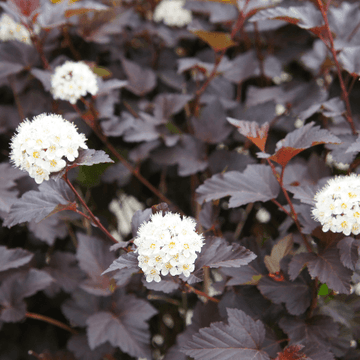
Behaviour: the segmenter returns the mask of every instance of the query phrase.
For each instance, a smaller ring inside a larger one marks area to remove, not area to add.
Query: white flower
[[[32,44],[29,31],[21,24],[16,22],[7,14],[3,13],[0,19],[0,41],[6,41],[17,40],[25,43],[30,45]],[[34,30],[35,34],[40,32],[40,27],[35,25]]]
[[[269,222],[271,218],[271,214],[264,208],[262,207],[257,211],[256,216],[255,214],[257,220],[261,223],[267,223]]]
[[[331,153],[328,153],[325,160],[327,165],[330,166],[334,166],[336,169],[346,171],[349,169],[350,165],[345,163],[335,161],[332,156]]]
[[[143,223],[139,228],[134,243],[137,247],[139,266],[143,271],[148,282],[161,280],[160,275],[165,276],[169,274],[173,276],[183,274],[188,277],[194,269],[194,262],[197,257],[196,252],[200,252],[203,245],[204,240],[203,236],[196,233],[195,229],[196,223],[192,218],[186,217],[181,218],[179,214],[167,213],[163,217],[161,211],[152,215],[150,221]]]
[[[181,27],[188,24],[192,22],[192,15],[191,11],[183,8],[184,3],[185,5],[185,0],[162,0],[157,6],[155,10],[153,15],[153,19],[155,22],[159,22],[163,21],[166,25],[170,26],[174,26]]]
[[[67,61],[61,66],[56,67],[55,72],[52,76],[51,81],[51,92],[54,99],[68,100],[73,105],[82,97],[88,93],[95,95],[98,91],[97,78],[96,74],[91,71],[90,67],[83,62],[77,62]]]
[[[352,174],[348,176],[340,176],[330,179],[326,185],[321,190],[317,192],[314,198],[315,206],[312,211],[315,220],[319,221],[323,226],[322,230],[326,232],[329,230],[336,233],[341,232],[348,236],[352,233],[357,236],[360,232],[360,208],[359,204],[360,196],[360,176],[356,174]]]
[[[75,159],[73,155],[78,156],[78,148],[87,149],[85,134],[79,134],[75,125],[62,118],[60,115],[43,113],[35,117],[30,121],[26,118],[16,129],[17,133],[11,138],[11,149],[10,158],[13,164],[23,170],[27,171],[32,178],[39,184],[44,180],[49,180],[50,173],[59,171],[66,166],[66,162],[62,157],[66,157],[70,162]],[[70,146],[74,151],[70,154],[68,150]],[[72,143],[68,139],[72,138]]]

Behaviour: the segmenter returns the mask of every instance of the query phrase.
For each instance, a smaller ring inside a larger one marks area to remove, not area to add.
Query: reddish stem
[[[106,136],[102,133],[101,129],[94,124],[98,124],[97,119],[97,115],[95,110],[93,106],[87,102],[84,102],[92,113],[93,114],[95,123],[93,124],[90,120],[85,117],[77,106],[73,104],[73,107],[79,114],[85,122],[95,133],[99,138],[107,147],[116,158],[141,182],[160,199],[165,202],[172,206],[174,210],[183,215],[184,215],[184,212],[174,204],[164,195],[157,189],[146,179],[122,156],[118,152],[108,140]]]
[[[108,231],[101,223],[97,217],[93,214],[85,202],[78,193],[67,177],[67,173],[62,177],[69,186],[79,200],[80,202],[87,211],[89,214],[91,219],[110,239],[112,241],[117,244],[118,242]],[[122,248],[123,250],[128,251],[126,248]]]
[[[197,294],[197,295],[202,296],[213,302],[218,303],[220,302],[220,300],[212,297],[207,294],[206,293],[199,290],[193,287],[187,283],[184,282],[185,287],[190,291]]]
[[[30,318],[46,322],[68,331],[71,333],[76,335],[78,332],[67,325],[59,321],[52,318],[48,317],[44,315],[33,313],[28,312],[24,315],[28,318]]]
[[[347,92],[342,75],[340,64],[339,64],[335,48],[332,34],[330,28],[327,15],[327,10],[330,4],[330,0],[328,2],[325,8],[321,0],[317,0],[318,6],[324,20],[327,34],[330,43],[330,47],[322,37],[320,37],[325,44],[331,52],[336,66],[339,80],[342,93],[342,97],[345,103],[346,108],[346,112],[345,116],[351,128],[354,135],[358,134],[357,133],[352,117],[352,114],[350,105],[348,92]]]

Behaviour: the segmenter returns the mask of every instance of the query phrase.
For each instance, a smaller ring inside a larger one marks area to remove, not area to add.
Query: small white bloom
[[[260,208],[256,214],[256,219],[261,223],[268,223],[270,221],[271,217],[270,213],[264,208]]]
[[[332,156],[331,153],[328,153],[326,157],[325,161],[328,166],[334,166],[336,169],[346,171],[349,169],[350,165],[345,163],[335,161]]]
[[[77,132],[77,127],[60,116],[61,115],[43,113],[35,117],[30,122],[27,118],[17,127],[17,132],[11,140],[11,149],[10,158],[13,164],[23,170],[27,171],[32,178],[39,184],[44,180],[49,180],[50,173],[59,171],[66,166],[66,162],[62,157],[64,156],[71,161],[75,160],[74,155],[78,156],[78,148],[88,149],[85,143],[86,139],[84,135]],[[63,141],[69,134],[73,140],[75,145],[72,145],[73,153],[69,154],[68,149],[63,147],[62,144],[70,145],[69,140]]]
[[[98,91],[97,77],[95,73],[91,71],[90,67],[83,62],[77,62],[67,61],[61,66],[56,67],[55,71],[51,79],[51,92],[54,99],[68,100],[73,105],[82,97],[88,93],[95,95]]]
[[[330,179],[326,185],[321,190],[317,192],[314,198],[315,206],[312,211],[315,220],[319,221],[323,226],[322,230],[326,232],[329,230],[336,233],[341,232],[348,236],[352,233],[357,236],[360,232],[360,208],[359,204],[360,196],[360,176],[356,174],[352,174],[348,176],[340,176]]]
[[[164,217],[160,211],[152,215],[150,221],[143,223],[139,228],[134,243],[137,247],[139,266],[143,271],[148,282],[155,281],[160,281],[160,273],[164,276],[169,274],[173,276],[183,274],[188,277],[194,269],[194,262],[197,257],[196,252],[200,252],[204,239],[202,235],[197,234],[195,229],[196,223],[192,218],[186,217],[181,218],[179,214],[167,213]]]
[[[8,41],[15,40],[26,43],[26,44],[30,45],[32,44],[29,31],[21,24],[13,20],[10,16],[5,13],[3,13],[0,18],[0,41]],[[40,31],[40,26],[34,26],[34,32],[38,34]]]
[[[163,21],[166,25],[170,26],[174,26],[181,27],[188,24],[192,22],[192,15],[191,11],[183,8],[186,1],[184,0],[162,0],[157,6],[155,10],[153,15],[153,19],[155,22],[159,22]]]

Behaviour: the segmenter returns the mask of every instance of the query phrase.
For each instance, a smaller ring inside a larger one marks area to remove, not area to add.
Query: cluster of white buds
[[[155,22],[159,22],[163,21],[166,25],[170,26],[174,26],[181,27],[188,24],[192,22],[192,15],[191,11],[183,8],[184,4],[185,4],[185,0],[162,0],[158,5],[155,10],[153,15],[153,19]]]
[[[150,221],[144,223],[140,226],[134,243],[137,247],[139,266],[143,271],[146,277],[146,282],[161,281],[160,274],[164,276],[170,274],[173,276],[182,274],[186,277],[189,277],[191,272],[194,271],[194,263],[197,256],[196,252],[200,252],[204,242],[204,237],[195,232],[196,222],[192,218],[186,217],[181,218],[179,214],[167,213],[163,217],[161,212],[152,215]]]
[[[87,145],[85,144],[86,138],[84,134],[79,134],[75,125],[66,120],[61,115],[43,113],[35,117],[30,121],[26,118],[16,129],[17,133],[11,138],[11,149],[10,158],[14,165],[22,170],[26,170],[33,179],[39,184],[48,179],[51,172],[58,172],[66,166],[66,162],[63,157],[70,161],[74,161],[78,154],[79,147],[87,150]]]
[[[6,41],[17,40],[25,43],[30,45],[32,44],[29,31],[21,24],[16,22],[7,14],[3,13],[0,19],[0,41]],[[34,26],[35,33],[40,33],[40,26]]]
[[[335,233],[343,233],[347,236],[351,234],[358,235],[360,232],[360,208],[359,204],[360,198],[360,175],[354,174],[347,176],[340,176],[330,179],[327,183],[321,190],[317,192],[314,198],[315,202],[315,206],[312,211],[315,220],[319,221],[323,226],[322,230],[326,232],[330,230]]]
[[[82,97],[88,93],[95,95],[98,91],[97,76],[85,62],[78,62],[66,61],[63,65],[56,67],[55,71],[51,79],[51,92],[54,99],[59,99],[68,101],[72,104],[74,104]]]

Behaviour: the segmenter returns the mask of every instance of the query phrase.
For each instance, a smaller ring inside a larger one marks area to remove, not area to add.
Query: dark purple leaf
[[[182,351],[186,354],[193,357],[197,360],[221,359],[226,360],[240,358],[243,360],[270,360],[269,356],[264,350],[260,350],[265,338],[265,329],[263,324],[260,320],[256,321],[253,320],[241,310],[227,308],[229,326],[222,322],[212,323],[209,328],[201,328],[198,334],[193,335],[193,340],[182,347]]]
[[[102,150],[86,149],[79,151],[79,157],[74,161],[78,166],[83,165],[90,166],[95,164],[104,163],[111,163],[115,162]]]
[[[88,278],[79,286],[86,291],[92,294],[106,296],[111,294],[110,285],[110,279],[106,276],[101,275],[115,259],[115,255],[109,250],[109,247],[102,239],[86,235],[81,233],[77,233],[78,245],[76,257],[78,259],[80,268],[88,274]]]
[[[128,184],[131,179],[132,174],[131,173],[124,164],[120,163],[120,162],[108,167],[104,172],[101,177],[101,180],[106,183],[111,183],[115,180],[119,187],[122,187]]]
[[[95,349],[90,349],[86,335],[79,334],[77,335],[73,335],[70,339],[67,344],[67,349],[73,352],[77,359],[82,360],[104,360],[104,355],[109,354],[113,354],[115,350],[111,345],[107,342],[99,346]]]
[[[302,28],[312,30],[310,29],[319,28],[323,26],[323,19],[320,11],[314,7],[314,5],[310,3],[306,3],[300,6],[278,7],[261,10],[250,19],[251,22],[268,19],[283,20],[296,25]]]
[[[317,346],[320,348],[329,348],[330,344],[332,338],[336,338],[338,335],[338,326],[330,317],[321,315],[316,315],[305,321],[303,319],[297,318],[285,317],[280,320],[279,324],[283,331],[287,334],[291,341],[291,343],[304,343],[305,341],[309,343]],[[307,353],[305,347],[303,352]]]
[[[290,314],[295,315],[299,315],[303,314],[310,305],[311,299],[311,290],[306,282],[302,280],[297,280],[293,282],[286,281],[276,281],[268,277],[262,277],[259,282],[257,286],[260,291],[264,296],[272,301],[277,304],[285,303],[286,308]]]
[[[145,287],[150,290],[156,291],[160,291],[169,294],[173,292],[179,288],[179,283],[174,282],[173,278],[172,276],[168,276],[166,277],[162,277],[160,282],[147,282],[145,278],[143,276],[142,281],[142,282]]]
[[[115,90],[126,86],[128,83],[127,81],[116,79],[109,79],[111,80],[104,81],[100,81],[99,88],[98,92],[96,93],[96,97],[102,96],[109,93],[113,90]]]
[[[360,136],[358,136],[355,142],[354,142],[350,145],[346,151],[346,153],[351,152],[360,152]]]
[[[9,212],[11,206],[16,199],[18,194],[18,190],[12,188],[16,186],[15,180],[26,175],[26,173],[17,169],[13,167],[8,163],[1,163],[0,166],[0,210],[2,211]]]
[[[45,242],[50,246],[52,246],[57,238],[64,239],[68,234],[68,229],[64,220],[59,217],[59,212],[53,215],[44,219],[38,223],[34,221],[29,222],[28,227],[31,232],[39,239]]]
[[[236,207],[252,202],[259,201],[264,201],[264,202],[277,197],[280,189],[279,185],[269,166],[263,165],[249,165],[243,173],[235,171],[231,171],[224,174],[218,174],[205,181],[203,185],[199,186],[196,191],[198,195],[197,201],[200,203],[207,201],[219,199],[230,195],[229,208]]]
[[[294,194],[294,198],[299,200],[303,203],[311,205],[314,205],[314,197],[318,188],[318,185],[305,185],[303,186],[287,186],[286,189],[290,192]]]
[[[357,262],[359,258],[358,250],[360,245],[360,241],[359,240],[355,240],[351,237],[346,237],[344,238],[338,242],[337,247],[339,250],[340,255],[340,259],[343,265],[349,269],[351,270],[355,270],[356,268],[355,267]]]
[[[353,272],[343,266],[340,260],[339,251],[335,246],[329,248],[316,254],[312,253],[300,254],[294,256],[289,266],[289,271],[290,279],[295,279],[297,275],[306,263],[310,275],[314,278],[317,277],[322,283],[326,283],[332,290],[345,294],[349,294],[350,290],[350,281],[352,273]]]
[[[194,130],[194,133],[197,138],[207,143],[214,144],[218,143],[225,140],[232,130],[231,126],[226,122],[226,114],[224,109],[219,100],[215,100],[207,105],[201,110],[199,118],[191,117],[191,123]]]
[[[28,263],[32,258],[34,254],[24,249],[18,248],[12,249],[8,249],[4,246],[0,246],[0,271],[2,271],[13,268],[17,268],[23,265]]]
[[[0,79],[5,78],[10,75],[18,73],[23,70],[24,66],[18,63],[14,63],[3,61],[1,62],[0,63]]]
[[[150,209],[146,209],[144,210],[137,210],[133,216],[131,221],[132,233],[132,234],[134,238],[137,234],[138,229],[141,224],[146,221],[149,221],[152,214],[152,210]]]
[[[205,148],[204,144],[192,136],[187,134],[184,134],[176,145],[170,148],[166,147],[161,148],[151,153],[151,159],[153,160],[161,165],[173,165],[178,164],[178,174],[182,177],[191,175],[204,170],[207,168],[208,164],[206,159]]]
[[[121,118],[113,116],[112,116],[110,120],[103,121],[101,122],[101,126],[103,130],[105,135],[115,137],[123,135],[127,130],[132,128],[136,126],[136,122],[134,117],[130,114],[125,111],[121,113]]]
[[[25,272],[16,273],[8,277],[2,283],[0,287],[0,303],[2,308],[0,312],[0,320],[7,322],[16,322],[21,320],[25,316],[26,310],[26,305],[23,299],[32,295],[41,290],[43,290],[49,286],[53,280],[46,272],[35,269],[30,269],[29,271]]]
[[[333,135],[328,131],[317,126],[314,127],[314,122],[310,122],[312,123],[307,124],[301,128],[294,131],[290,133],[282,140],[277,143],[276,148],[275,154],[270,157],[270,159],[278,163],[283,167],[295,156],[299,153],[308,148],[317,145],[327,143],[341,143],[341,140],[337,137]]]
[[[10,211],[3,224],[3,226],[11,227],[20,223],[33,220],[39,222],[51,213],[55,213],[59,211],[66,210],[66,207],[75,206],[74,200],[75,196],[67,184],[63,181],[54,182],[54,180],[50,180],[42,183],[39,187],[39,191],[28,191],[19,199],[15,201],[11,207]]]
[[[265,147],[269,129],[269,123],[264,123],[260,128],[259,124],[253,121],[253,122],[241,120],[237,120],[232,118],[227,118],[228,122],[236,127],[237,127],[239,133],[246,137],[254,143],[261,151],[265,151]]]
[[[128,85],[125,85],[127,89],[135,94],[135,95],[142,96],[146,94],[155,88],[156,84],[156,76],[152,69],[146,68],[141,67],[136,63],[132,61],[122,58],[122,65],[127,76],[128,80]]]
[[[221,3],[221,1],[215,2],[190,1],[187,1],[184,8],[197,12],[208,14],[210,17],[210,22],[214,23],[231,21],[236,19],[237,15],[237,11],[235,6],[229,2],[227,3]]]
[[[129,142],[152,141],[157,139],[161,135],[157,129],[157,125],[160,125],[160,120],[144,112],[139,112],[139,118],[133,118],[130,124],[126,126],[123,137],[125,141]]]
[[[150,335],[146,321],[156,314],[157,310],[146,301],[138,298],[132,295],[124,295],[119,299],[113,312],[103,311],[97,313],[89,317],[87,321],[87,332],[90,348],[93,349],[102,344],[108,341],[114,346],[119,348],[130,355],[136,357],[144,357],[150,359],[151,355],[148,345],[150,341]]]
[[[39,80],[40,80],[43,86],[46,91],[50,91],[51,89],[51,80],[52,72],[48,70],[43,70],[35,68],[34,68],[30,70],[31,74]]]
[[[177,94],[167,93],[163,93],[158,95],[155,99],[155,103],[154,116],[162,122],[168,121],[171,117],[173,115],[181,111],[184,107],[193,97],[189,95]]]
[[[356,139],[356,135],[346,134],[342,135],[342,134],[337,135],[342,142],[341,144],[327,144],[325,147],[330,150],[332,150],[330,154],[332,158],[335,163],[334,166],[337,167],[336,163],[351,164],[357,154],[347,150],[351,147],[351,145],[355,144]]]
[[[47,272],[55,281],[48,290],[50,290],[51,294],[55,294],[62,288],[66,292],[72,293],[78,286],[80,282],[84,277],[83,272],[79,268],[77,264],[76,258],[74,254],[68,252],[56,251],[51,255],[50,260],[47,267],[44,267],[43,270]]]
[[[359,76],[360,72],[360,46],[350,46],[348,47],[344,47],[340,53],[339,56],[339,60],[341,63],[344,69],[348,71],[351,75],[356,77]]]
[[[131,269],[135,272],[139,271],[138,260],[138,255],[133,252],[129,252],[122,255],[117,259],[113,261],[109,267],[104,271],[103,270],[102,275],[107,273],[113,271],[124,269],[126,268]]]
[[[303,55],[301,56],[301,60],[307,68],[308,68],[313,71],[314,75],[318,73],[326,58],[328,54],[328,51],[324,42],[318,39],[314,42],[312,50],[311,50],[307,52]]]

